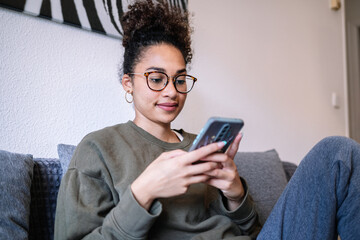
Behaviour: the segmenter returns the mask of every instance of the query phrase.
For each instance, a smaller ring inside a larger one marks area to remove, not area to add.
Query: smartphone
[[[190,147],[189,152],[212,143],[221,141],[225,141],[228,143],[219,151],[224,153],[231,144],[240,131],[244,125],[244,123],[242,119],[233,118],[229,118],[211,117],[202,129],[199,134],[193,142],[192,146]]]

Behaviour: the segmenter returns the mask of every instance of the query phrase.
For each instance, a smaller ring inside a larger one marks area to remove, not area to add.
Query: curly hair
[[[136,2],[128,7],[129,11],[124,14],[122,18],[123,33],[123,40],[122,44],[125,49],[123,67],[123,73],[125,74],[133,72],[133,69],[140,59],[145,48],[154,45],[162,43],[170,44],[179,49],[183,56],[186,64],[190,63],[192,58],[191,37],[192,30],[189,24],[189,16],[188,12],[175,7],[170,7],[168,3],[163,0],[157,0],[157,4],[151,0],[141,0]]]

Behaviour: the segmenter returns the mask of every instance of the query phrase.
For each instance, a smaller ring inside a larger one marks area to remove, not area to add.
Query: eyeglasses
[[[148,87],[152,90],[155,91],[161,91],[166,88],[169,82],[170,78],[166,73],[158,71],[149,71],[151,72],[139,73],[128,73],[128,75],[142,75],[146,77]],[[174,86],[178,93],[187,93],[191,91],[194,85],[197,80],[198,79],[194,77],[189,75],[181,74],[174,77],[172,77]]]

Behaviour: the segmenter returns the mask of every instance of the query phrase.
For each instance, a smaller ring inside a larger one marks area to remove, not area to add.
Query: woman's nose
[[[163,94],[164,92],[164,94],[169,96],[173,96],[177,94],[177,91],[175,87],[173,79],[169,79],[169,81],[167,85],[162,91]]]

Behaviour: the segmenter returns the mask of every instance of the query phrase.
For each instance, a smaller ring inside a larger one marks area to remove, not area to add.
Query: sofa
[[[34,239],[39,240],[44,239],[49,240],[53,239],[56,204],[58,191],[63,173],[65,173],[75,148],[73,145],[59,144],[57,147],[59,158],[35,158],[30,154],[21,154],[0,150],[0,163],[2,167],[0,169],[0,239]],[[270,212],[287,183],[297,168],[295,164],[280,160],[276,149],[262,152],[238,152],[234,160],[240,174],[247,182],[259,216],[260,222],[264,223]]]

